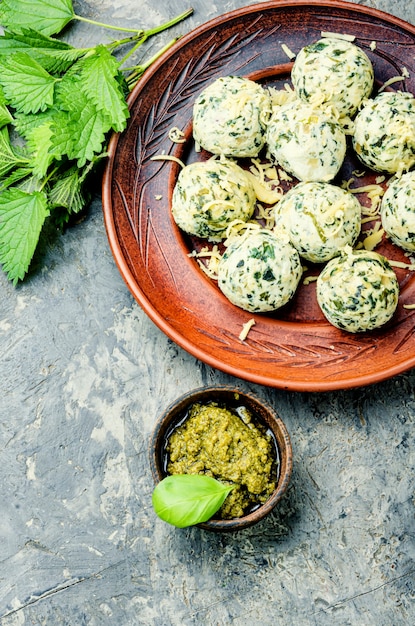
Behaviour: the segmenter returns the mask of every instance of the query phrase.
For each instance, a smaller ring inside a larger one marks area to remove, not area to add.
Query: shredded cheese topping
[[[255,324],[255,321],[252,317],[249,321],[243,324],[242,330],[239,336],[239,340],[243,341],[247,338],[248,334],[251,329]]]
[[[293,60],[296,56],[296,54],[284,43],[282,43],[281,46],[282,49],[289,59]]]
[[[338,33],[327,31],[321,31],[321,37],[326,38],[334,38],[352,42],[356,39],[355,35],[348,34],[344,33]]]
[[[183,132],[179,129],[180,128],[174,127],[169,130],[169,131],[168,135],[170,140],[174,143],[184,143],[185,141],[185,136]]]
[[[218,266],[222,255],[221,254],[217,245],[215,244],[210,250],[207,246],[203,248],[198,252],[194,250],[187,255],[190,257],[196,258],[198,264],[204,273],[210,278],[217,281],[218,275]]]
[[[159,154],[161,155],[155,155],[151,157],[150,156],[150,160],[155,161],[172,161],[178,163],[183,169],[186,165],[178,158],[173,155],[163,154]]]
[[[409,74],[406,69],[406,75],[404,75],[404,71],[401,76],[396,76],[392,77],[383,83],[383,85],[379,88],[378,93],[380,93],[384,91],[387,87],[397,82],[399,82],[403,80],[409,76]]]

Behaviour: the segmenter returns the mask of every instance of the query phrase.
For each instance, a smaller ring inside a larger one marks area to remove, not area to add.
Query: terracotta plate
[[[185,36],[150,68],[131,95],[129,102],[131,115],[126,132],[113,137],[110,144],[110,156],[103,183],[104,216],[110,245],[118,267],[134,297],[148,315],[165,334],[194,356],[220,370],[255,383],[301,391],[320,391],[356,387],[383,380],[415,366],[415,311],[402,306],[415,303],[415,278],[405,269],[396,270],[401,288],[400,304],[392,322],[379,331],[355,335],[339,331],[325,321],[316,303],[315,284],[301,285],[293,303],[272,315],[252,315],[230,304],[189,253],[201,243],[183,235],[175,225],[170,214],[171,193],[180,168],[176,162],[151,159],[163,153],[177,157],[187,163],[210,155],[195,152],[191,137],[192,105],[197,94],[218,76],[234,74],[251,76],[267,85],[280,86],[289,79],[290,64],[281,44],[286,44],[293,52],[318,39],[322,31],[352,34],[373,61],[378,85],[406,70],[407,78],[393,84],[393,88],[415,93],[415,27],[377,10],[341,1],[301,2],[292,0],[260,3],[231,12],[202,25]],[[363,169],[350,152],[336,183],[349,178],[354,170]],[[385,240],[377,249],[390,258],[409,262],[402,252]],[[173,126],[186,132],[185,144],[172,143],[167,134]],[[239,339],[243,324],[253,317],[256,322],[244,342]],[[375,181],[376,173],[368,172],[354,184],[360,186]],[[364,193],[358,197],[362,203],[369,202]]]

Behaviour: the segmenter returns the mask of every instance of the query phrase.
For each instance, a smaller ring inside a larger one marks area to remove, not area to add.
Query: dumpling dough
[[[288,240],[283,238],[278,238],[270,231],[261,228],[253,231],[249,231],[230,242],[219,263],[218,272],[218,286],[224,294],[234,305],[251,312],[267,312],[276,310],[285,305],[293,296],[298,286],[302,273],[300,258],[296,250]]]
[[[412,94],[401,92],[383,92],[372,100],[368,100],[355,118],[355,129],[353,137],[353,147],[363,164],[374,170],[395,173],[409,170],[415,163],[415,99]]]
[[[372,63],[364,51],[350,41],[327,37],[302,48],[296,58],[292,70],[291,77],[295,91],[302,100],[322,104],[330,104],[334,105],[342,117],[354,115],[363,100],[371,95],[374,82],[374,73]]]
[[[195,101],[193,109],[193,135],[195,142],[208,151],[216,155],[224,155],[228,157],[254,157],[258,155],[265,143],[265,132],[267,123],[271,113],[271,98],[269,92],[259,84],[246,78],[237,76],[226,76],[219,78],[203,90]]]
[[[318,181],[329,182],[336,176],[343,162],[346,151],[346,140],[344,132],[337,120],[329,114],[298,99],[275,108],[267,129],[267,140],[269,152],[278,164],[301,181]]]
[[[231,160],[211,160],[192,163],[186,166],[180,171],[172,196],[172,215],[178,226],[186,233],[213,240],[221,240],[229,223],[236,219],[246,221],[252,216],[255,207],[256,197],[253,186],[241,167]]]
[[[415,172],[408,172],[401,177],[393,180],[384,194],[381,205],[381,219],[383,228],[395,244],[402,248],[411,252],[415,252]]]
[[[300,183],[291,189],[275,206],[276,221],[275,231],[277,235],[281,228],[286,231],[291,241],[303,258],[314,263],[326,262],[338,254],[347,245],[353,245],[360,232],[361,226],[361,205],[355,196],[349,192],[329,183],[319,182]]]
[[[397,307],[399,294],[399,285],[395,273],[386,258],[375,252],[362,250],[354,251],[350,248],[344,254],[329,261],[317,278],[317,299],[322,312],[330,323],[340,329],[354,333],[362,332],[375,329],[382,326],[391,319]]]

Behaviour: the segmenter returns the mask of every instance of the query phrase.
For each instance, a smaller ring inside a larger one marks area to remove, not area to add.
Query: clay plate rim
[[[147,155],[140,161],[143,152],[157,154],[171,151],[172,147],[165,137],[171,126],[187,127],[191,119],[191,104],[195,94],[216,76],[238,70],[242,74],[269,75],[263,68],[273,65],[263,59],[274,36],[274,55],[283,42],[295,50],[316,38],[323,22],[327,30],[351,32],[355,20],[366,44],[378,34],[382,45],[374,53],[384,76],[377,77],[383,82],[409,61],[408,47],[415,48],[415,27],[382,11],[342,1],[308,2],[288,0],[280,2],[265,2],[235,10],[205,23],[184,36],[148,70],[128,99],[131,115],[126,131],[112,136],[109,147],[109,157],[103,179],[103,212],[110,247],[118,268],[133,296],[153,322],[178,345],[200,360],[231,375],[260,384],[297,391],[325,391],[363,386],[384,380],[415,366],[413,311],[402,309],[402,304],[415,302],[415,292],[410,278],[402,273],[399,313],[387,327],[367,334],[351,335],[339,331],[317,316],[309,321],[295,320],[295,307],[286,317],[251,315],[228,303],[216,287],[186,255],[189,244],[172,222],[166,202],[171,191],[171,178],[177,175],[178,165],[170,162],[151,164]],[[257,321],[244,343],[238,339],[243,324],[252,317]],[[255,24],[262,20],[268,25],[268,42],[261,38],[264,32]],[[214,68],[216,45],[224,62]],[[405,88],[415,93],[415,82],[408,77]],[[292,20],[289,35],[284,31],[284,20]],[[276,15],[281,21],[272,29],[268,23]],[[288,65],[284,53],[274,66]],[[248,25],[242,35],[236,30],[241,22]],[[183,86],[177,98],[180,80],[188,86],[186,95]],[[415,75],[415,68],[409,64],[409,76]],[[202,71],[196,76],[194,67],[197,63]],[[295,30],[295,20],[302,23]],[[154,198],[160,192],[161,202]]]

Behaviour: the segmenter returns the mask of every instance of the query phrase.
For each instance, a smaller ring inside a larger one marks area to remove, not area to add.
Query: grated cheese
[[[334,38],[352,42],[356,39],[355,35],[348,34],[342,33],[338,33],[327,31],[321,31],[321,37],[326,38]]]
[[[296,54],[284,43],[282,43],[281,46],[282,49],[289,59],[293,60],[296,56]]]
[[[183,169],[186,165],[178,158],[172,155],[164,154],[159,154],[161,155],[157,155],[150,157],[150,160],[155,161],[160,161],[164,160],[167,161],[172,161],[178,163]]]
[[[385,232],[384,229],[380,228],[380,222],[377,222],[374,227],[369,233],[363,240],[363,245],[364,249],[370,251],[374,250],[377,245],[382,241],[383,236]]]
[[[169,130],[169,131],[168,135],[170,140],[175,143],[184,143],[185,141],[185,136],[183,132],[179,128],[175,127],[174,127]]]
[[[210,249],[207,247],[202,248],[198,253],[195,249],[187,256],[195,258],[198,263],[200,267],[208,277],[214,280],[217,280],[217,276],[218,266],[221,258],[221,254],[217,245],[216,244]],[[207,262],[201,262],[203,258]]]
[[[257,177],[250,171],[245,171],[246,176],[253,186],[257,199],[261,202],[268,204],[274,204],[279,201],[282,196],[281,190],[277,189],[273,189],[265,180],[261,180]]]
[[[415,304],[403,304],[403,307],[404,309],[413,310],[415,309]]]
[[[351,193],[354,194],[366,193],[368,198],[371,203],[370,207],[366,207],[362,206],[362,214],[370,216],[374,216],[378,214],[382,198],[384,194],[384,188],[379,184],[374,184],[374,183],[357,187],[351,187],[354,181],[353,177],[346,181],[342,181],[342,187]]]
[[[248,334],[251,329],[255,324],[255,320],[252,318],[247,322],[243,325],[242,330],[239,336],[239,340],[243,341],[247,338]]]
[[[374,51],[375,50],[377,45],[376,41],[372,40],[374,41],[371,41],[370,46],[369,46],[372,51]]]
[[[307,285],[313,282],[317,281],[318,277],[317,275],[315,276],[308,276],[304,278],[303,283],[305,285]]]
[[[405,269],[413,271],[415,271],[415,264],[409,264],[402,262],[388,259],[391,266],[401,269]]]
[[[401,75],[392,77],[383,83],[383,85],[379,88],[378,93],[380,93],[384,91],[387,87],[397,82],[399,82],[406,79],[408,77],[403,74]]]
[[[241,220],[233,220],[228,226],[226,230],[226,237],[223,243],[227,247],[231,243],[233,239],[242,235],[248,232],[255,232],[261,229],[260,223],[254,222],[244,222]]]
[[[265,223],[265,228],[272,230],[275,225],[275,207],[271,206],[266,208],[259,204],[258,203],[257,210],[257,219],[262,219]]]

